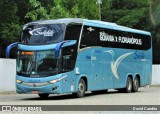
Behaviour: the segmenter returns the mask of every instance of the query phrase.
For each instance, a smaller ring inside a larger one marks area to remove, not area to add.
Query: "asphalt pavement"
[[[36,94],[26,94],[8,93],[0,93],[0,104],[5,105],[160,105],[160,87],[153,87],[147,88],[149,87],[142,87],[144,88],[139,88],[139,91],[135,93],[119,93],[118,91],[114,90],[109,90],[108,93],[104,94],[92,94],[91,92],[87,92],[84,98],[75,98],[73,95],[69,94],[60,95],[56,94],[51,95],[46,99],[40,99],[38,95]]]

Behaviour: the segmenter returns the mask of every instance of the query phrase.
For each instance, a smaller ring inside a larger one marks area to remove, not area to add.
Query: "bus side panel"
[[[152,51],[151,50],[153,49],[151,49],[146,52],[145,53],[145,60],[147,60],[140,63],[143,63],[143,76],[141,78],[140,82],[140,86],[143,86],[151,84],[152,78]]]
[[[151,75],[152,69],[152,65],[149,65],[151,64],[147,62],[146,67],[146,72],[145,76],[146,74],[145,80],[145,84],[151,84],[151,77],[152,73]]]
[[[74,71],[70,71],[72,72],[67,72],[65,76],[68,76],[63,80],[62,85],[62,89],[63,93],[68,93],[76,91],[75,90],[76,85],[75,78],[76,78],[75,75]]]
[[[130,75],[134,79],[136,75],[140,75],[140,86],[142,86],[147,85],[151,83],[151,62],[150,51],[130,50],[118,49],[118,50],[114,48],[93,48],[95,47],[91,48],[85,49],[78,54],[76,67],[77,66],[79,69],[80,73],[84,74],[87,76],[88,82],[88,90],[98,90],[107,89],[118,88],[122,88],[126,87],[126,81],[128,76]]]
[[[152,78],[152,66],[148,60],[147,62],[143,62],[143,66],[144,64],[143,69],[143,76],[141,76],[140,85],[141,86],[143,86],[151,84]]]
[[[119,62],[118,65],[116,65],[117,67],[117,77],[115,74],[114,79],[114,88],[122,88],[126,87],[127,76],[128,77],[130,74],[133,78],[134,76],[134,74],[138,72],[139,74],[141,71],[137,69],[142,69],[142,65],[140,65],[140,63],[135,61],[134,59],[134,55],[135,51],[131,50],[124,50],[122,49],[117,51],[117,49],[114,50],[116,54],[115,55],[115,61],[118,61],[120,59],[122,60],[120,61]],[[116,64],[116,62],[114,63]]]
[[[99,65],[98,61],[94,60],[92,61],[93,58],[91,58],[91,52],[94,50],[90,49],[85,49],[87,50],[84,50],[80,52],[79,53],[77,57],[76,67],[78,68],[81,76],[84,76],[82,75],[86,76],[86,77],[88,81],[87,86],[88,84],[88,90],[97,90],[102,88],[102,77],[100,73],[101,72],[101,68],[98,68],[97,69],[97,64],[99,67],[103,67],[100,65]]]

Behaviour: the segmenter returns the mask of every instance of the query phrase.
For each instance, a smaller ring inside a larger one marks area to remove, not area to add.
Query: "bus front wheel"
[[[43,94],[45,93],[41,94],[38,94],[40,98],[44,99],[47,98],[48,98],[49,94]]]
[[[78,98],[84,97],[85,92],[86,90],[86,86],[85,81],[81,78],[78,85],[78,93],[77,91],[76,95]]]

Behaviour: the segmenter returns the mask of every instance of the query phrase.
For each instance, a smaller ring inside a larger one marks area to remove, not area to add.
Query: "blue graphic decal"
[[[140,52],[136,51],[134,57],[134,59],[144,59],[145,57],[144,52]]]
[[[86,58],[87,60],[91,60],[91,56],[87,55]]]
[[[112,71],[115,77],[115,78],[119,79],[118,72],[117,71],[118,67],[123,59],[124,59],[128,56],[132,54],[133,54],[133,52],[127,53],[122,55],[115,60],[114,60],[113,56],[114,58],[114,51],[110,50],[109,51],[105,51],[106,53],[110,53],[112,55],[111,68]]]
[[[95,53],[99,53],[100,55],[101,51],[102,50],[95,50]]]

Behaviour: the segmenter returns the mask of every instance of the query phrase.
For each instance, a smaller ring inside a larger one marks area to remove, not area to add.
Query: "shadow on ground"
[[[40,98],[37,94],[37,97],[31,98],[19,99],[22,100],[64,100],[75,99],[79,99],[81,98],[77,98],[75,95],[71,94],[57,94],[53,95],[55,94],[49,94],[51,95],[47,98]],[[116,90],[112,91],[108,91],[107,93],[94,93],[94,94],[91,92],[87,92],[83,98],[90,97],[94,97],[98,95],[102,95],[106,94],[110,95],[108,94],[124,94],[124,92],[119,92]],[[131,94],[135,94],[133,93],[128,93]],[[142,91],[137,91],[140,92]]]

